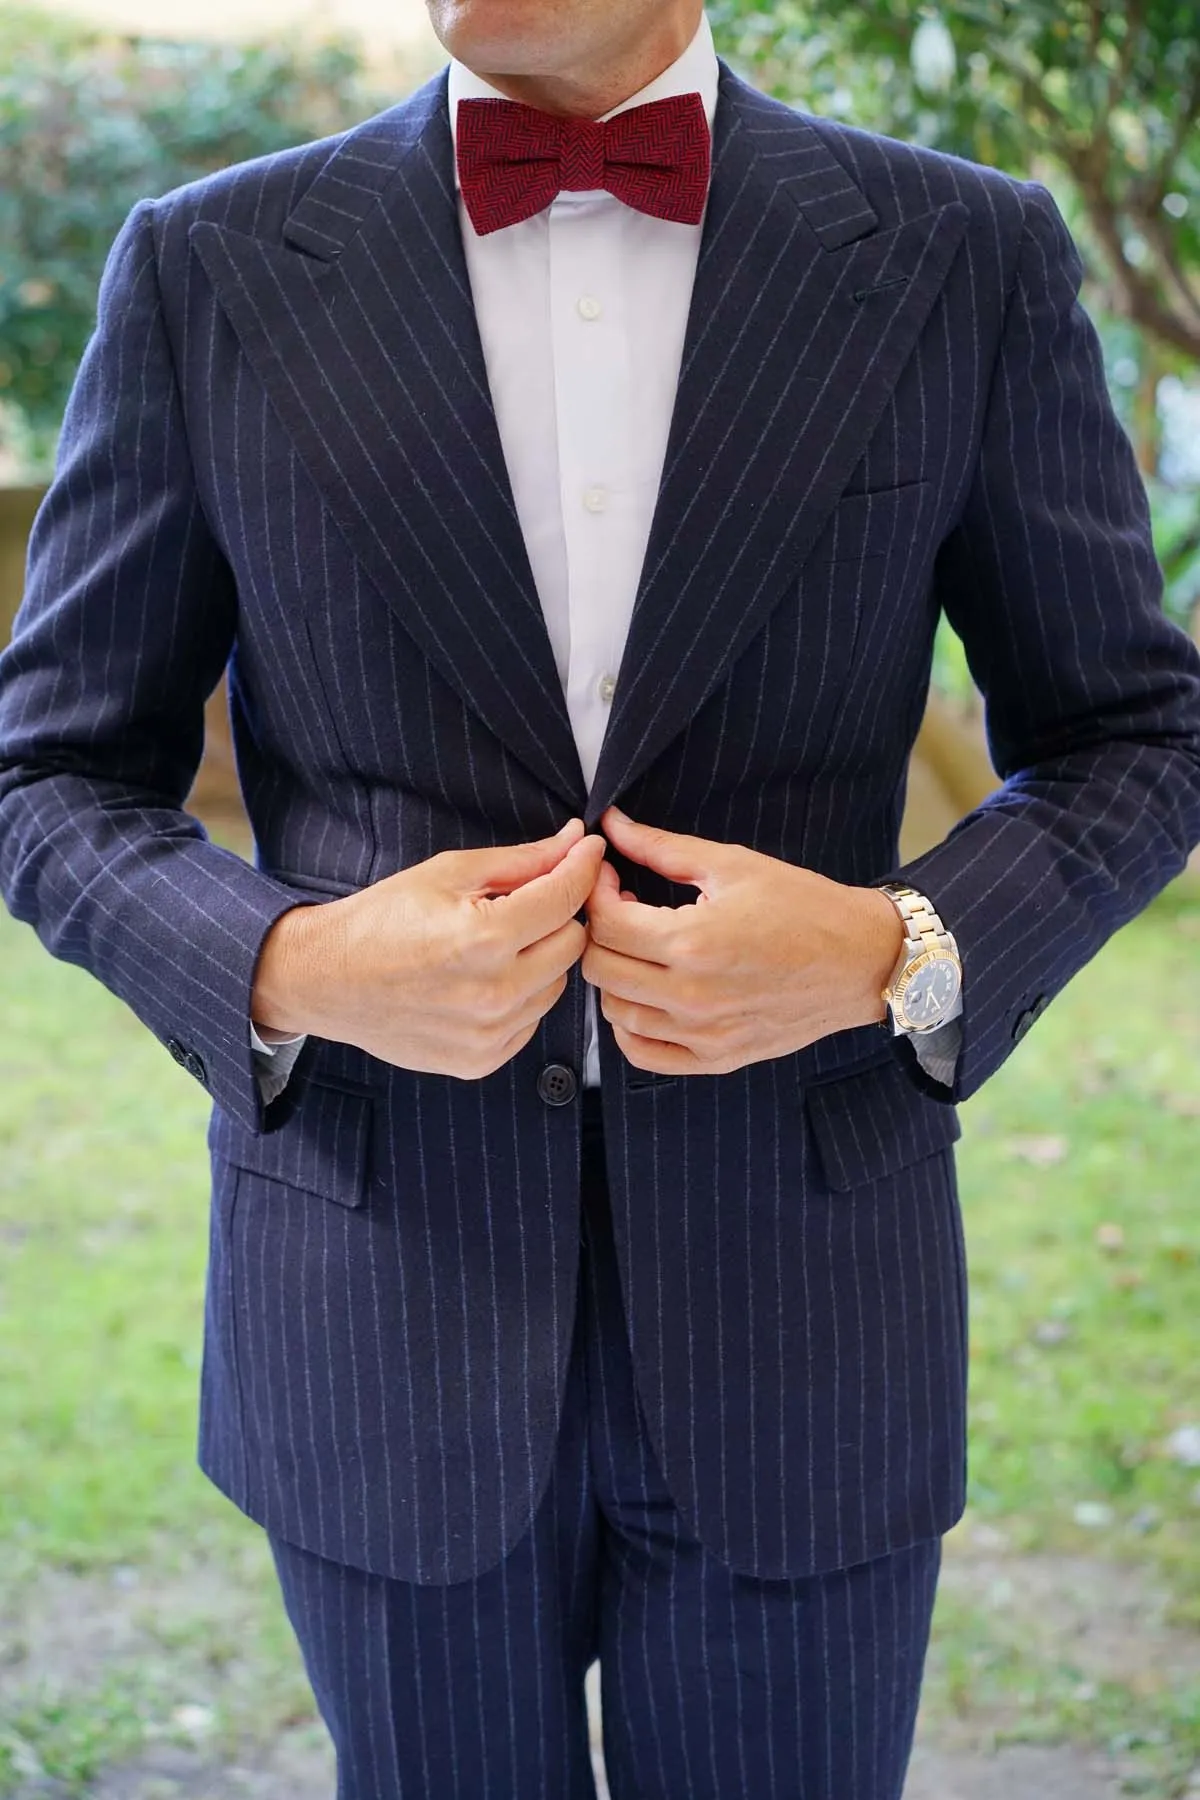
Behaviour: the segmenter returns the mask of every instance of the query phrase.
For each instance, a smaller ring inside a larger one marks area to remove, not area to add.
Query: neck
[[[559,116],[599,119],[643,89],[677,61],[693,40],[701,19],[700,4],[664,9],[670,15],[657,24],[653,36],[617,52],[607,62],[541,74],[510,74],[480,68],[473,71],[510,99]]]

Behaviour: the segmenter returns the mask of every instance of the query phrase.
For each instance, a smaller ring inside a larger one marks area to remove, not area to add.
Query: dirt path
[[[290,1721],[263,1741],[256,1725],[254,1666],[245,1659],[262,1609],[262,1588],[205,1568],[152,1585],[128,1570],[111,1579],[46,1575],[0,1614],[0,1742],[12,1749],[17,1703],[42,1687],[66,1696],[93,1693],[113,1678],[162,1695],[163,1719],[143,1752],[110,1768],[88,1790],[90,1800],[331,1800],[333,1757],[296,1668],[271,1675],[270,1717]],[[987,1619],[1001,1641],[1021,1643],[1040,1667],[1063,1666],[1084,1682],[1144,1682],[1155,1670],[1200,1679],[1200,1636],[1164,1623],[1164,1602],[1138,1570],[1089,1559],[1016,1555],[996,1546],[995,1534],[982,1534],[987,1548],[958,1533],[949,1550],[942,1587],[961,1636],[964,1620]],[[1019,1705],[988,1700],[948,1709],[939,1697],[946,1684],[948,1650],[934,1646],[917,1748],[904,1800],[1119,1800],[1132,1769],[1117,1757],[1074,1744],[992,1743],[1022,1725]],[[69,1789],[45,1775],[27,1748],[15,1800],[63,1800]],[[1200,1766],[1186,1792],[1200,1800]]]
[[[282,1743],[265,1762],[215,1764],[194,1753],[166,1749],[110,1773],[89,1791],[95,1800],[330,1800],[334,1790],[333,1759],[304,1732],[298,1741]],[[1121,1786],[1120,1771],[1110,1762],[1067,1747],[1050,1748],[1015,1746],[994,1755],[943,1752],[927,1744],[916,1751],[904,1800],[1118,1800],[1129,1791]],[[67,1791],[57,1783],[33,1781],[19,1789],[20,1800],[56,1800]],[[608,1800],[599,1769],[598,1800]]]

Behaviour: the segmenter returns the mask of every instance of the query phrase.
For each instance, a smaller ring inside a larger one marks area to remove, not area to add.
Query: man
[[[12,910],[124,998],[213,1097],[214,1198],[201,1431],[203,1467],[269,1533],[288,1608],[337,1750],[342,1797],[592,1795],[582,1678],[598,1655],[613,1796],[896,1800],[905,1777],[943,1534],[964,1505],[965,1276],[952,1159],[957,1114],[1076,970],[1179,869],[1200,828],[1200,667],[1162,615],[1144,498],[1077,295],[1080,263],[1045,190],[784,109],[720,68],[697,0],[430,0],[450,74],[346,137],[234,170],[135,211],[113,252],[0,686],[0,867]],[[929,855],[897,869],[896,826],[942,607],[967,643],[1004,788]],[[230,657],[233,721],[258,866],[213,847],[182,809],[201,749],[202,706]]]

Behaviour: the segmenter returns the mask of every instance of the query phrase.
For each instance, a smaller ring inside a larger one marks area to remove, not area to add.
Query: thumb
[[[555,869],[586,832],[581,819],[571,819],[557,834],[528,844],[492,847],[471,851],[451,852],[450,884],[464,895],[493,895],[506,894]]]
[[[634,821],[613,806],[605,811],[601,823],[609,843],[631,861],[649,868],[673,881],[708,891],[718,885],[725,866],[727,846],[694,836],[673,833],[658,827],[650,827]]]

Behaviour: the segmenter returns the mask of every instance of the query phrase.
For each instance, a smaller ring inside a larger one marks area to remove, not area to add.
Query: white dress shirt
[[[635,211],[603,190],[561,193],[545,213],[479,238],[459,201],[467,265],[494,407],[512,490],[586,782],[594,779],[641,575],[664,464],[703,227],[662,221]],[[712,127],[717,105],[719,68],[707,18],[686,51],[666,72],[605,117],[657,100],[698,91]],[[450,118],[456,133],[459,101],[504,96],[456,61],[449,73]],[[594,989],[588,989],[583,1082],[600,1083]]]
[[[466,260],[494,408],[514,499],[586,782],[594,779],[643,566],[664,463],[703,228],[647,217],[602,190],[560,193],[547,210],[519,224],[479,237],[458,198]],[[719,70],[710,27],[705,17],[689,47],[670,68],[606,117],[648,102],[698,92],[712,128],[718,100]],[[449,116],[455,137],[461,100],[506,97],[456,60],[449,70]],[[255,1035],[266,1096],[282,1090],[303,1039],[285,1043],[272,1055]],[[599,1085],[595,990],[588,988],[583,1083]]]

